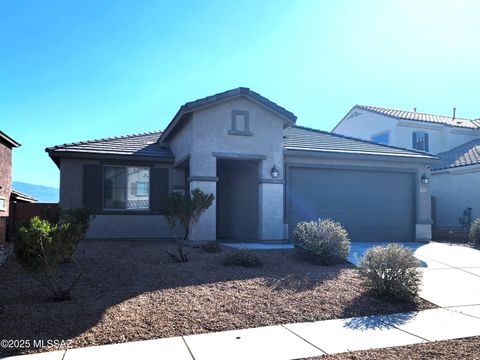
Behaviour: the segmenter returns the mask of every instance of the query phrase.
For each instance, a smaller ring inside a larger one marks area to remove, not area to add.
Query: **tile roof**
[[[448,151],[440,153],[438,155],[440,159],[440,162],[431,167],[433,171],[437,170],[467,166],[480,164],[480,139],[476,139],[456,147]]]
[[[182,105],[172,120],[168,125],[163,134],[161,141],[166,141],[171,135],[174,130],[181,121],[184,115],[188,114],[201,107],[211,105],[215,103],[242,95],[246,96],[262,104],[286,118],[293,124],[296,122],[297,118],[294,114],[274,102],[246,87],[237,87],[239,88],[232,89],[203,98],[188,102]]]
[[[245,87],[239,87],[234,89],[229,90],[189,102],[186,103],[180,108],[186,111],[191,111],[199,107],[207,105],[232,97],[239,95],[245,95],[250,97],[277,112],[281,114],[285,117],[289,119],[293,122],[295,122],[297,118],[293,113],[287,110],[274,102],[250,89]]]
[[[77,142],[54,146],[45,150],[51,155],[59,155],[62,153],[87,153],[109,155],[125,155],[146,157],[169,158],[174,158],[170,150],[158,144],[158,140],[162,131],[153,132],[98,139],[94,140]]]
[[[466,128],[480,128],[480,119],[474,120],[467,119],[463,118],[454,118],[451,116],[437,115],[418,112],[393,109],[372,106],[360,105],[356,105],[354,108],[362,109],[365,110],[380,114],[399,119],[408,120],[427,122],[442,124],[450,126]]]
[[[29,195],[13,189],[11,191],[11,196],[14,200],[27,202],[31,203],[39,201],[37,199]]]
[[[316,151],[321,152],[330,152],[359,154],[382,155],[431,159],[436,159],[436,156],[426,153],[392,146],[379,144],[369,141],[346,136],[319,130],[294,125],[284,130],[284,149],[289,150]]]

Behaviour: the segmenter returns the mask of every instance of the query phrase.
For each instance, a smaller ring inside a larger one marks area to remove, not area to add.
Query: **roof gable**
[[[246,97],[266,108],[278,114],[290,125],[295,123],[297,118],[294,114],[272,101],[248,88],[240,87],[239,88],[233,89],[227,91],[203,98],[188,102],[181,106],[179,110],[167,127],[161,137],[160,141],[167,141],[177,126],[181,123],[185,116],[190,114],[194,111],[207,107],[242,96]]]

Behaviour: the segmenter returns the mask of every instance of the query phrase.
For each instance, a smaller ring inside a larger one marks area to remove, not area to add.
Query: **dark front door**
[[[217,186],[217,238],[227,240],[240,240],[245,241],[258,239],[258,181],[259,161],[233,160],[227,160],[219,159],[217,162],[217,175],[219,179]]]

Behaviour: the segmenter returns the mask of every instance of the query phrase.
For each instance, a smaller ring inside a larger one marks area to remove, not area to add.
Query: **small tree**
[[[189,236],[193,225],[199,221],[200,217],[212,204],[215,198],[214,194],[207,194],[198,189],[193,189],[190,194],[171,193],[164,199],[165,215],[170,228],[173,229],[177,226],[177,221],[184,228],[184,240],[189,240]]]
[[[72,252],[71,244],[78,244],[83,235],[81,225],[67,222],[53,225],[48,221],[35,216],[26,224],[21,227],[16,235],[14,250],[17,260],[23,268],[30,272],[37,281],[48,289],[56,300],[61,301],[71,299],[70,292],[81,277],[82,269],[72,256],[71,259],[77,265],[77,272],[73,278],[69,281],[60,279],[60,265],[64,260]]]

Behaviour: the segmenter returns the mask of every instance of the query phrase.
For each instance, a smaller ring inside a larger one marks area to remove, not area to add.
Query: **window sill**
[[[253,135],[252,132],[248,131],[230,130],[229,130],[228,133],[230,135],[234,135],[247,136],[251,136]]]

